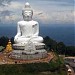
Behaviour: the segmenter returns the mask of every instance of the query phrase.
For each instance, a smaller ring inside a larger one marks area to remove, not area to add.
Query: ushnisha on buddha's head
[[[33,14],[33,10],[31,8],[29,3],[27,2],[25,5],[25,6],[22,11],[22,13],[24,21],[31,21],[32,19]]]

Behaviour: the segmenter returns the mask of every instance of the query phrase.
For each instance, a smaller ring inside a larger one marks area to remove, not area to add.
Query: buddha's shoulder
[[[23,24],[27,22],[24,21],[19,21],[18,24]]]
[[[38,22],[33,20],[29,22],[33,24],[38,24]]]
[[[33,20],[31,21],[19,21],[18,24],[38,24],[38,22]]]

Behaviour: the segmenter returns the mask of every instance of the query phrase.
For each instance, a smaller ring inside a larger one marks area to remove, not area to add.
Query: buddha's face
[[[32,11],[24,11],[24,16],[29,17],[33,16],[32,15]]]
[[[23,16],[24,20],[28,20],[32,19],[33,12],[29,10],[23,12]]]

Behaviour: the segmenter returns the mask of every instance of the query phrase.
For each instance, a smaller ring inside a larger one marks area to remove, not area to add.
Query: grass
[[[67,75],[66,71],[63,60],[55,54],[54,60],[53,58],[49,63],[36,63],[22,64],[12,64],[14,65],[10,64],[4,65],[6,64],[0,65],[0,75]]]
[[[0,75],[66,75],[66,71],[61,68],[57,69],[58,70],[55,69],[52,71],[51,71],[53,68],[50,67],[51,65],[47,63],[33,63],[31,64],[20,64],[10,65],[12,64],[4,65],[0,65]],[[55,68],[56,68],[56,67],[55,66]],[[64,67],[64,69],[65,69],[65,68]]]

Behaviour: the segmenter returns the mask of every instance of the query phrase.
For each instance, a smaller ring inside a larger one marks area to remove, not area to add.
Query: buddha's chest
[[[36,27],[35,29],[36,25],[37,24],[21,24],[23,25],[18,25],[20,26],[20,30],[23,36],[24,35],[30,35],[34,34]]]
[[[36,25],[34,24],[30,25],[18,25],[20,26],[20,30],[23,31],[30,30],[28,31],[33,30],[34,30]]]
[[[23,23],[19,24],[20,28],[21,29],[25,29],[23,30],[29,29],[27,30],[31,29],[35,29],[35,26],[36,28],[38,24],[37,23],[27,22],[28,23]]]

